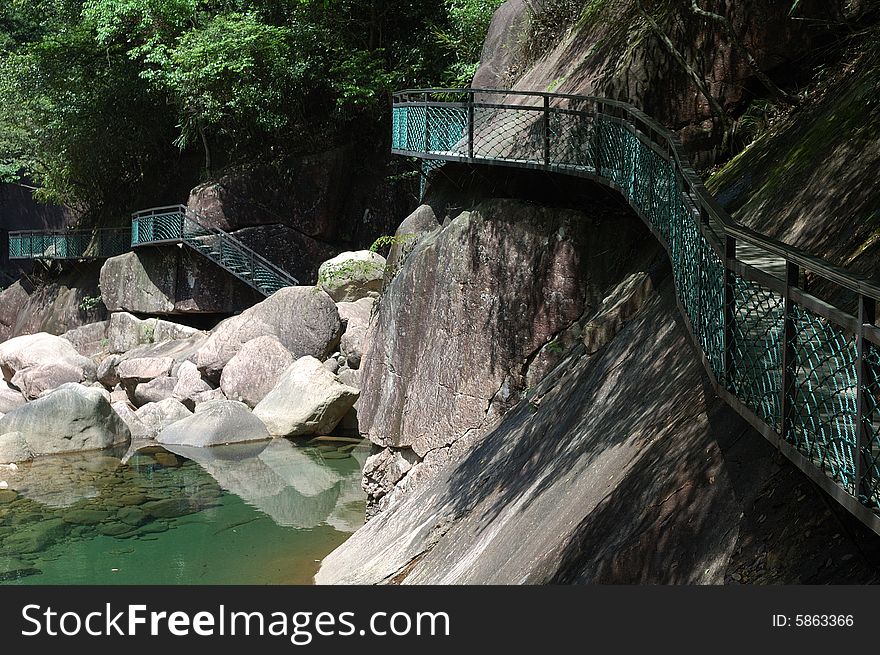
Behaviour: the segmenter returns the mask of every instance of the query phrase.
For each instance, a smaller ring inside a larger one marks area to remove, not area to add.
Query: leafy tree
[[[116,217],[185,171],[190,154],[202,157],[206,176],[230,165],[284,164],[286,159],[354,137],[381,142],[387,130],[389,92],[396,87],[423,85],[441,80],[465,84],[473,73],[489,18],[501,0],[240,0],[8,0],[0,9],[0,101],[5,109],[0,118],[0,174],[8,178],[24,175],[39,183],[43,197]]]

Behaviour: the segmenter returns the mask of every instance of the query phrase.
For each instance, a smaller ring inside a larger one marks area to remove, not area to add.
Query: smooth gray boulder
[[[33,452],[24,436],[21,432],[16,431],[0,435],[0,463],[4,464],[28,461],[32,460],[34,456]]]
[[[213,389],[209,382],[205,380],[195,364],[190,361],[183,361],[178,368],[176,376],[177,382],[172,392],[172,397],[189,406],[194,406],[194,399],[198,394],[211,391]]]
[[[160,377],[148,382],[137,384],[134,388],[132,396],[133,403],[137,408],[152,403],[156,403],[171,398],[178,382],[177,377]]]
[[[92,389],[100,393],[109,402],[111,402],[111,394],[101,385],[73,383],[65,383],[56,388],[49,389],[40,394],[41,398],[60,390],[67,389],[79,390],[84,387],[87,388]]]
[[[254,409],[254,415],[263,421],[272,436],[315,435],[329,434],[359,398],[359,390],[343,384],[314,357],[304,357],[297,360],[287,371],[276,386]]]
[[[20,431],[34,454],[39,455],[103,449],[119,444],[129,443],[130,431],[100,390],[78,385],[64,388],[33,401],[5,415],[0,421],[0,434]]]
[[[175,308],[175,292],[177,273],[177,253],[169,249],[158,252],[150,252],[143,255],[137,252],[129,252],[106,260],[100,271],[100,285],[102,300],[110,312],[131,311],[148,314],[172,314]]]
[[[0,413],[7,413],[19,407],[28,401],[21,392],[4,381],[0,381]]]
[[[323,359],[333,351],[338,343],[342,328],[335,302],[326,293],[314,287],[288,287],[280,290],[268,298],[238,315],[221,322],[214,330],[196,354],[195,363],[207,376],[218,379],[221,371],[248,341],[266,335],[274,336],[297,358],[308,355]]]
[[[92,360],[79,354],[71,343],[65,339],[45,333],[38,333],[14,338],[0,344],[0,368],[5,379],[21,391],[29,399],[37,398],[45,390],[54,388],[68,382],[95,381],[96,367]]]
[[[247,342],[223,369],[219,386],[228,399],[241,401],[253,408],[274,388],[290,365],[294,363],[295,358],[275,336],[262,336]]]
[[[111,404],[112,408],[126,425],[130,432],[132,440],[141,440],[154,438],[157,432],[153,430],[139,418],[127,399],[126,400],[116,401]]]
[[[169,426],[193,415],[191,411],[178,400],[171,398],[167,398],[158,402],[152,402],[141,407],[135,412],[135,416],[147,429],[151,438],[155,436]]]
[[[137,383],[148,382],[157,378],[170,376],[174,365],[174,360],[170,357],[138,357],[122,361],[116,368],[117,374],[123,383]]]
[[[263,423],[242,403],[226,400],[218,400],[204,403],[196,407],[195,414],[174,423],[160,432],[157,437],[157,441],[163,444],[202,447],[269,439],[270,436]]]
[[[347,325],[340,341],[340,352],[345,357],[347,365],[353,369],[358,369],[364,355],[368,350],[370,343],[370,320],[376,300],[372,298],[363,298],[355,302],[341,302],[336,304],[341,318]]]
[[[351,302],[368,297],[377,297],[381,290],[385,272],[386,260],[380,254],[367,250],[344,252],[325,262],[319,268],[318,285],[337,302]]]

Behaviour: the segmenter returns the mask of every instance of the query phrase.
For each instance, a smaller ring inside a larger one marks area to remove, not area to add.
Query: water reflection
[[[309,581],[311,567],[363,523],[364,495],[359,485],[366,448],[323,444],[308,447],[281,438],[268,442],[201,449],[197,448],[142,446],[139,451],[112,450],[103,452],[45,457],[0,472],[7,489],[0,489],[0,581],[33,581],[45,584],[84,583],[245,583]]]
[[[165,446],[169,451],[195,462],[216,480],[222,489],[235,495],[272,518],[277,525],[286,527],[311,528],[326,522],[333,516],[333,525],[342,531],[354,531],[363,517],[354,520],[343,512],[333,515],[341,500],[345,506],[353,500],[362,500],[360,463],[353,457],[335,461],[335,468],[330,468],[320,456],[285,439],[276,439],[268,443],[231,445],[206,448],[179,446]]]

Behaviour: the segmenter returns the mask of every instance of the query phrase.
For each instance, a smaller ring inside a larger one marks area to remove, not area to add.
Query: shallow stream
[[[147,448],[137,452],[111,451],[39,458],[14,470],[0,468],[0,478],[9,488],[0,490],[0,584],[310,584],[321,560],[363,523],[365,497],[360,487],[363,447],[331,442],[295,443],[284,438],[267,442],[210,448]]]

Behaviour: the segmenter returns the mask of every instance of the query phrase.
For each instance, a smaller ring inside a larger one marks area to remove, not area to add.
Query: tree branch
[[[755,76],[764,86],[774,98],[792,106],[799,104],[799,98],[783,90],[765,74],[737,34],[731,21],[727,17],[704,9],[698,5],[698,0],[691,0],[691,10],[696,14],[717,22],[722,25],[735,49],[745,60]]]
[[[695,85],[706,99],[712,111],[721,123],[724,134],[722,136],[722,151],[726,150],[730,131],[731,121],[718,101],[712,94],[707,84],[676,47],[669,37],[659,26],[644,8],[641,1],[637,0],[636,5],[642,16],[679,65],[685,70]]]

